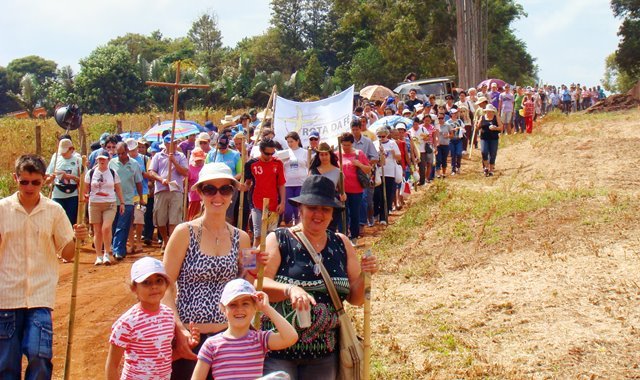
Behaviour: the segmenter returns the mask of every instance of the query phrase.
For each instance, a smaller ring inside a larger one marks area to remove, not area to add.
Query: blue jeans
[[[373,222],[368,215],[373,215],[373,202],[374,188],[365,188],[361,194],[362,198],[360,209],[360,223],[363,224],[368,221]]]
[[[309,379],[320,380],[336,380],[338,373],[338,358],[337,351],[326,357],[317,359],[298,359],[288,360],[271,358],[267,357],[264,362],[263,371],[263,376],[277,371],[283,371],[290,375],[291,380],[305,380]]]
[[[481,147],[482,157],[483,161],[489,161],[489,164],[495,165],[499,142],[499,140],[482,140],[482,149]]]
[[[23,354],[27,357],[27,365],[24,380],[44,379],[52,379],[52,348],[53,336],[51,310],[46,307],[36,308],[4,309],[0,310],[0,379],[19,380],[21,376]]]
[[[62,206],[71,224],[75,226],[77,218],[78,202],[78,196],[73,197],[65,198],[53,198],[53,202],[54,201]]]
[[[113,225],[113,233],[112,246],[113,254],[118,255],[122,257],[126,257],[126,245],[131,225],[133,221],[134,205],[125,205],[125,210],[123,214],[121,214],[117,210]]]
[[[442,168],[446,169],[447,165],[447,159],[449,152],[449,145],[440,145],[437,147],[436,166],[436,170],[440,170]]]
[[[360,208],[362,201],[362,193],[346,193],[347,197],[345,204],[347,211],[347,222],[349,225],[349,237],[352,239],[359,237]]]
[[[517,132],[524,133],[525,131],[525,121],[524,117],[519,114],[519,112],[515,112],[514,125],[515,133],[519,133]]]
[[[451,153],[451,161],[452,171],[457,171],[460,167],[463,148],[462,139],[451,139],[449,144],[449,148]]]
[[[298,208],[292,205],[288,202],[288,199],[299,196],[301,190],[301,186],[286,186],[285,189],[287,202],[285,202],[285,209],[283,217],[284,220],[287,224],[293,221],[299,221]]]

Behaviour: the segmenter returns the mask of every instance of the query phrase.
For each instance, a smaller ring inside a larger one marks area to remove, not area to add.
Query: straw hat
[[[484,102],[488,102],[487,98],[483,96],[479,97],[477,101],[474,103],[477,105],[479,105]]]
[[[257,114],[257,117],[262,120],[267,119],[272,119],[273,115],[273,111],[270,109],[265,110],[267,111],[262,111]]]
[[[226,114],[223,119],[220,120],[221,127],[222,126],[229,125],[234,123],[233,118],[234,120],[233,115]]]
[[[487,112],[495,112],[493,113],[497,112],[497,109],[491,104],[487,104],[489,105],[485,106],[484,111]]]

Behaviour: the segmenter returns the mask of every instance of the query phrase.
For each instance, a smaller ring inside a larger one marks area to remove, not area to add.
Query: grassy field
[[[41,120],[16,119],[11,118],[0,118],[0,130],[6,145],[4,149],[0,151],[0,198],[16,190],[10,174],[13,169],[15,159],[22,154],[35,152],[35,126],[39,124],[42,128],[42,154],[47,161],[54,152],[57,146],[57,137],[66,132],[58,126],[53,118]],[[117,129],[117,121],[121,121],[123,132],[135,131],[146,132],[156,121],[158,117],[162,120],[171,120],[171,113],[149,113],[144,114],[92,115],[83,115],[83,124],[87,131],[89,144],[97,140],[103,132],[115,133]],[[186,112],[186,119],[196,121],[203,125],[205,121],[205,110],[200,110]],[[217,124],[224,116],[225,111],[215,110],[209,110],[209,120],[213,120]],[[69,132],[75,142],[79,141],[78,131]]]

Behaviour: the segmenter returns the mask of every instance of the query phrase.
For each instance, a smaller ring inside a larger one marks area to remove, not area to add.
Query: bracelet
[[[247,270],[247,273],[254,278],[257,278],[257,271],[253,270]]]
[[[290,297],[291,291],[292,288],[296,286],[297,285],[291,284],[290,284],[285,288],[284,293],[286,298]]]

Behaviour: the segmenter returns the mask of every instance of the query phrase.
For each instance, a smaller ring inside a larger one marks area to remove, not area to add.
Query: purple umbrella
[[[479,90],[483,85],[487,85],[488,89],[492,88],[491,87],[491,83],[495,83],[498,85],[498,89],[501,90],[503,89],[506,83],[506,82],[500,79],[487,79],[483,81],[476,87]]]

